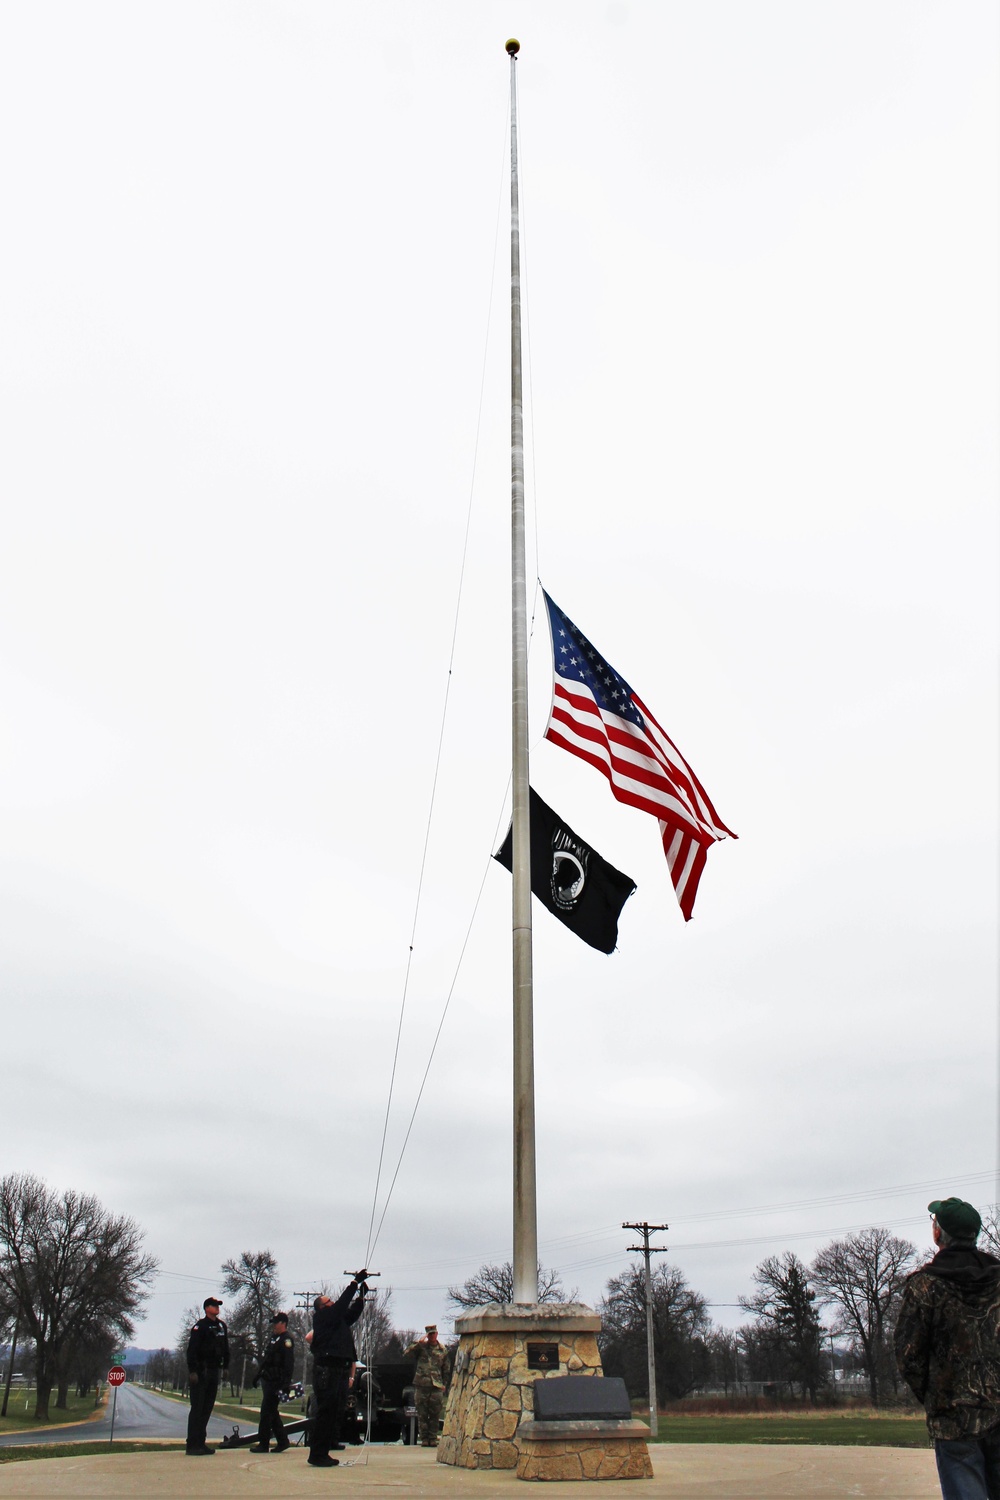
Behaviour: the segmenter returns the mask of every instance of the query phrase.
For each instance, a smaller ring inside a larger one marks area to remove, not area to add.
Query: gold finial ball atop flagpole
[[[511,38],[506,42],[505,47],[506,52],[513,58],[519,51],[520,45],[517,39]]]

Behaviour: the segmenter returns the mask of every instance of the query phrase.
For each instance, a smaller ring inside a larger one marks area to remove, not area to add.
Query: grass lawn
[[[804,1444],[925,1448],[930,1446],[924,1416],[835,1413],[790,1414],[786,1413],[688,1416],[659,1415],[657,1442],[676,1443]]]
[[[259,1420],[259,1406],[240,1405],[232,1401],[217,1399],[213,1409],[212,1416],[226,1418],[238,1422],[252,1422],[256,1424]],[[292,1420],[299,1419],[304,1416],[301,1399],[290,1403],[282,1404],[279,1408],[280,1414]],[[186,1408],[188,1404],[188,1395],[170,1391],[161,1391],[157,1389],[154,1393],[183,1404]]]
[[[17,1447],[0,1447],[0,1464],[29,1460],[141,1452],[148,1451],[175,1451],[183,1454],[183,1443],[170,1444],[135,1441],[116,1441],[112,1444],[106,1441],[65,1444],[26,1445]]]
[[[66,1410],[57,1410],[55,1406],[55,1390],[50,1400],[49,1417],[38,1423],[34,1417],[35,1389],[12,1387],[6,1418],[0,1418],[0,1433],[19,1432],[38,1427],[49,1427],[84,1421],[95,1415],[94,1393],[81,1398],[70,1392]]]

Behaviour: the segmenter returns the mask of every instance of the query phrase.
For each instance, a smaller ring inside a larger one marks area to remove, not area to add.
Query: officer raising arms
[[[315,1299],[313,1329],[307,1337],[313,1356],[314,1413],[310,1426],[310,1465],[320,1467],[335,1466],[339,1461],[330,1456],[330,1447],[341,1448],[340,1425],[349,1390],[353,1383],[357,1356],[351,1328],[360,1316],[364,1305],[367,1271],[359,1271],[336,1301],[323,1294]]]
[[[279,1410],[280,1395],[289,1389],[292,1381],[294,1361],[294,1343],[288,1332],[288,1313],[276,1312],[272,1317],[273,1334],[265,1350],[252,1384],[261,1384],[262,1394],[257,1444],[250,1448],[250,1452],[267,1453],[272,1432],[276,1440],[275,1452],[282,1453],[292,1445],[285,1433]]]
[[[207,1427],[215,1402],[220,1376],[229,1371],[229,1349],[226,1325],[219,1317],[220,1300],[210,1296],[203,1303],[204,1315],[191,1329],[187,1351],[190,1409],[187,1431],[186,1452],[188,1456],[209,1456],[215,1452],[206,1445]]]
[[[414,1384],[420,1444],[436,1448],[438,1441],[438,1430],[445,1395],[448,1352],[438,1340],[437,1325],[426,1325],[424,1338],[411,1344],[404,1353],[404,1359],[416,1359]]]

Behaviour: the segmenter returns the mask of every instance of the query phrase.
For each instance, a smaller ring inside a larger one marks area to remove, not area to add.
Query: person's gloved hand
[[[367,1280],[368,1273],[366,1269],[357,1272],[354,1276],[354,1280],[356,1284],[360,1285]]]

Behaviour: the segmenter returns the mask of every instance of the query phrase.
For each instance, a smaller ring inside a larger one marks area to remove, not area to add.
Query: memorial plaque
[[[550,1370],[559,1368],[559,1349],[557,1344],[528,1342],[526,1346],[528,1368],[534,1370]]]

